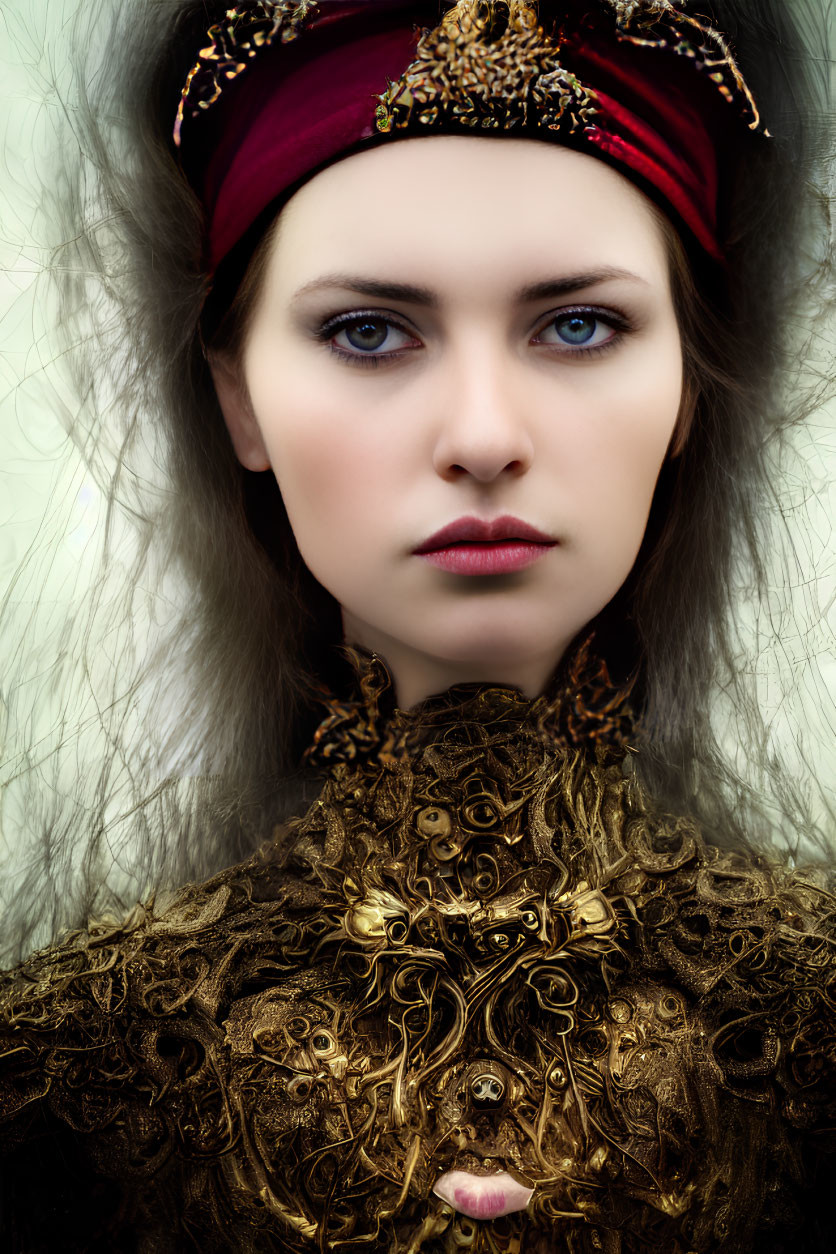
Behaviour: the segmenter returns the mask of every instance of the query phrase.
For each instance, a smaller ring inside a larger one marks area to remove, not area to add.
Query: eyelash
[[[361,310],[330,318],[318,327],[315,334],[318,341],[326,345],[332,354],[351,365],[375,368],[386,362],[397,361],[413,349],[403,349],[385,353],[352,353],[329,342],[341,331],[366,319],[382,323],[407,335],[412,334],[393,318],[373,310]],[[630,319],[624,314],[612,309],[592,306],[574,306],[558,309],[542,324],[543,331],[559,317],[570,317],[577,314],[593,317],[617,333],[603,344],[555,350],[562,356],[579,357],[590,357],[608,351],[618,344],[624,336],[633,329]]]

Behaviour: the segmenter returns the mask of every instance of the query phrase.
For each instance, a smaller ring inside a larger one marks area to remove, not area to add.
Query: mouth
[[[455,573],[469,575],[489,575],[513,572],[531,566],[558,542],[520,519],[506,515],[489,522],[470,517],[461,518],[440,529],[415,549],[414,553],[442,569]]]
[[[525,522],[513,516],[503,515],[491,521],[486,521],[470,516],[460,518],[438,530],[414,550],[415,554],[422,555],[460,545],[492,545],[523,542],[539,545],[551,546],[557,543],[554,539]]]
[[[476,1220],[490,1221],[514,1212],[525,1210],[534,1192],[533,1188],[525,1186],[505,1171],[489,1175],[476,1175],[465,1171],[455,1170],[441,1174],[433,1187],[433,1192],[460,1213]]]

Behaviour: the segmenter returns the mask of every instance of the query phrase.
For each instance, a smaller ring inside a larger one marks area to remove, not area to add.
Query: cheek
[[[568,486],[577,508],[576,518],[584,520],[584,533],[597,545],[601,562],[631,566],[641,544],[658,476],[676,425],[682,394],[682,369],[678,339],[664,352],[656,352],[614,375],[611,384],[601,389],[587,408],[583,418],[570,427],[562,449]]]
[[[380,519],[394,508],[393,498],[397,495],[396,477],[392,460],[392,439],[382,440],[380,431],[369,424],[368,415],[354,412],[344,395],[337,405],[319,397],[308,388],[302,389],[283,387],[280,400],[273,396],[268,403],[254,401],[268,452],[300,553],[315,575],[324,583],[351,557],[352,564],[368,546],[371,532],[380,532]]]
[[[613,418],[611,426],[613,456],[609,461],[616,466],[621,464],[625,482],[635,481],[640,485],[654,485],[674,432],[682,398],[683,378],[681,351],[677,332],[672,331],[663,338],[658,350],[641,356],[624,372],[610,398]]]

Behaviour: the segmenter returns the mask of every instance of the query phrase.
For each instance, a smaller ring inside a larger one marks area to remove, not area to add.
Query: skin
[[[401,141],[351,156],[316,175],[293,196],[281,213],[240,362],[213,358],[214,383],[238,457],[249,470],[274,469],[302,558],[341,605],[346,638],[386,657],[404,709],[458,681],[512,684],[531,697],[541,692],[571,640],[611,599],[629,574],[641,544],[659,471],[671,448],[682,398],[682,351],[671,294],[665,232],[657,211],[629,181],[594,157],[533,140],[433,136]],[[473,577],[438,569],[413,551],[432,534],[463,515],[490,520],[512,514],[558,542],[525,571]],[[428,289],[434,303],[359,293],[353,280],[349,276]],[[522,289],[551,279],[568,290],[519,298]],[[353,327],[318,329],[336,315],[361,315]],[[565,337],[581,325],[590,352]],[[568,324],[566,311],[590,310],[585,321]],[[382,360],[376,368],[363,364],[371,347]]]

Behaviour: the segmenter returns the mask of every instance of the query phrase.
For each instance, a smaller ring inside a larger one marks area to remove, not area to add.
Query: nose
[[[500,348],[475,350],[472,344],[461,346],[450,366],[440,401],[441,415],[433,456],[433,467],[441,477],[448,480],[469,476],[481,483],[489,484],[504,474],[523,475],[531,467],[534,451],[531,432],[525,414],[525,397],[512,363],[505,358]]]

